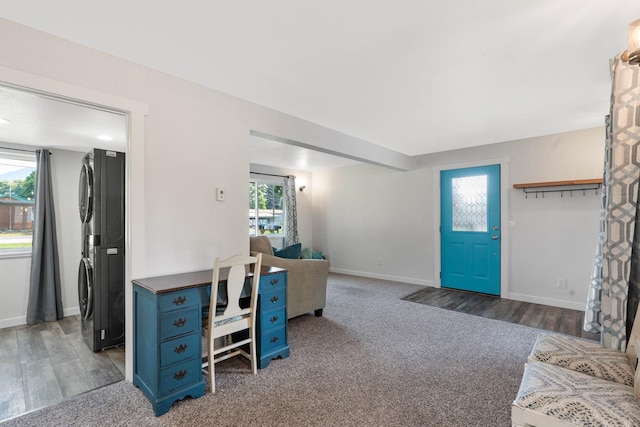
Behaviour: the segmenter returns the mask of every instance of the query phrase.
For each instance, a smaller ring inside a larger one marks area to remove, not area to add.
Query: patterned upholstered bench
[[[550,333],[540,333],[529,357],[527,362],[543,362],[584,373],[589,375],[623,384],[629,386],[633,386],[635,370],[628,354],[615,349],[605,348],[597,342],[565,335]]]
[[[518,394],[512,405],[512,427],[533,426],[640,426],[640,370],[636,370],[637,360],[638,337],[633,329],[626,352],[606,348],[597,343],[579,338],[549,333],[540,333],[529,357]]]
[[[569,426],[640,426],[640,401],[635,395],[633,387],[595,377],[576,371],[544,363],[536,362],[527,364],[518,394],[512,406],[512,427],[535,426],[552,427]]]

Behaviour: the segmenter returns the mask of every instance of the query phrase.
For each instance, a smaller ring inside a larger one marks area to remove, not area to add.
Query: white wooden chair
[[[252,374],[257,374],[256,339],[255,331],[258,291],[262,259],[261,253],[254,257],[246,255],[236,255],[224,260],[216,259],[214,265],[208,318],[203,319],[203,334],[206,339],[206,345],[203,345],[203,370],[207,373],[211,391],[215,394],[215,364],[240,354],[250,360]],[[225,268],[229,269],[226,286],[227,290],[227,303],[225,307],[217,306],[218,296],[218,286],[220,278],[220,271]],[[240,302],[245,282],[247,267],[253,271],[252,285],[249,308],[241,308]],[[248,339],[244,336],[235,342],[232,334],[248,331]],[[249,352],[244,350],[245,345],[249,345]]]

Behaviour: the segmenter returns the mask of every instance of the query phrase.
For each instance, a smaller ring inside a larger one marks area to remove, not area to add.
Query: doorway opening
[[[144,117],[149,114],[147,105],[39,76],[0,67],[0,89],[15,90],[36,96],[42,99],[59,103],[62,109],[69,105],[84,107],[85,112],[93,111],[104,112],[124,118],[122,133],[125,137],[122,152],[127,152],[128,158],[126,170],[126,186],[125,190],[126,204],[125,216],[127,223],[125,234],[126,267],[125,272],[125,318],[129,319],[126,326],[127,347],[131,348],[131,284],[133,264],[130,260],[137,255],[140,260],[144,258],[139,254],[144,254],[144,229],[143,225],[144,211],[144,163],[140,160],[144,159]],[[70,261],[72,273],[67,275],[67,280],[73,289],[64,291],[77,297],[77,260],[80,249],[80,239],[67,238],[59,232],[59,240],[75,241],[71,244],[77,246],[78,255],[74,249],[70,249],[67,257]],[[132,376],[131,352],[123,352],[122,361],[125,371],[125,378],[130,380]],[[61,166],[60,170],[65,173],[72,170],[73,180],[72,188],[78,188],[78,173],[75,169],[75,161]],[[69,191],[74,196],[72,221],[79,237],[77,192]],[[78,155],[100,145],[100,141],[96,140],[85,147],[76,147],[72,150]],[[51,148],[65,150],[65,148],[55,146],[44,139],[33,143]],[[135,239],[136,245],[132,246],[131,228],[136,230]],[[131,156],[136,160],[136,170],[131,167]],[[25,146],[24,142],[18,141],[17,146]],[[83,350],[90,351],[83,342]],[[3,135],[2,140],[9,141]],[[22,261],[28,264],[28,258]],[[143,269],[144,265],[136,268]]]
[[[500,243],[499,266],[499,293],[495,294],[503,298],[509,298],[509,228],[500,226],[509,223],[508,211],[509,207],[508,199],[510,158],[506,157],[460,163],[443,164],[434,166],[433,171],[433,228],[434,244],[433,248],[434,258],[434,266],[433,287],[447,287],[441,278],[443,254],[441,228],[443,224],[441,220],[443,201],[441,195],[441,173],[451,170],[466,169],[495,165],[499,166],[499,211],[500,233],[497,239]],[[489,229],[494,225],[488,225]]]
[[[440,177],[441,211],[440,215],[441,231],[441,286],[444,287],[493,295],[500,295],[500,235],[501,231],[500,218],[500,164],[468,168],[447,170],[442,171]]]

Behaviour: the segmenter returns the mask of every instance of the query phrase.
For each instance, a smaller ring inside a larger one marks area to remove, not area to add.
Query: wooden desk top
[[[156,294],[171,292],[176,290],[201,287],[211,285],[213,274],[213,269],[200,271],[153,277],[149,278],[137,279],[132,280],[133,283],[142,287]],[[261,276],[271,275],[286,271],[286,269],[276,267],[262,266],[261,271]],[[223,269],[220,273],[220,283],[226,283],[228,275],[228,269]],[[254,276],[250,272],[247,277]]]

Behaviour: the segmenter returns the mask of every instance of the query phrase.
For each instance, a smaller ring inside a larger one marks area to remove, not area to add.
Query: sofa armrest
[[[281,258],[273,255],[263,254],[262,257],[262,264],[275,267],[284,268],[290,271],[301,269],[309,269],[321,274],[326,269],[328,273],[329,261],[322,259],[299,259]],[[255,256],[258,252],[252,251],[250,255]]]
[[[262,261],[263,265],[283,268],[288,270],[288,283],[287,300],[288,318],[294,317],[314,311],[324,309],[326,302],[326,288],[329,266],[329,262],[325,260],[315,259],[292,259],[282,258],[267,254],[263,254]],[[256,252],[251,251],[251,255],[255,256]]]

